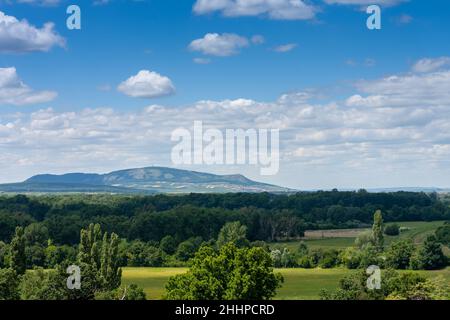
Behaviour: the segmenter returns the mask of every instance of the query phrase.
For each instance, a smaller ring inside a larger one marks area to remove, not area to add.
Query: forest
[[[268,299],[274,297],[284,281],[280,274],[273,274],[273,268],[291,268],[316,269],[344,268],[350,270],[363,270],[371,265],[394,270],[444,270],[450,261],[443,250],[450,242],[450,212],[447,199],[434,194],[399,192],[394,193],[344,192],[334,191],[290,194],[204,194],[137,196],[111,195],[4,195],[0,197],[0,297],[7,299],[137,299],[146,298],[143,289],[134,285],[122,286],[122,267],[190,267],[190,272],[170,278],[166,285],[166,299]],[[356,238],[353,245],[343,248],[310,247],[302,238],[306,231],[332,229],[362,230]],[[413,238],[398,237],[411,229],[403,227],[408,221],[423,223],[436,221],[438,227],[425,234],[419,246]],[[65,288],[66,267],[74,263],[81,268],[86,288],[76,293]],[[359,290],[328,292],[321,296],[327,299],[338,299],[358,296],[367,298],[367,292]],[[428,297],[432,296],[419,290],[422,285],[432,286],[433,294],[444,288],[442,282],[430,283],[424,278],[413,278],[417,294]],[[244,292],[239,289],[248,280],[244,274],[253,277],[262,266],[266,275],[255,277],[261,290]],[[209,264],[215,265],[212,288],[205,291],[202,275],[209,270]],[[285,247],[289,243],[297,243],[296,247]],[[351,278],[355,285],[362,279]],[[395,275],[391,275],[395,281],[403,281]],[[382,297],[391,296],[394,289]],[[405,298],[409,289],[400,295]],[[221,261],[228,261],[224,267]]]
[[[99,223],[104,231],[117,233],[119,237],[129,240],[158,241],[169,235],[174,238],[177,244],[193,237],[200,237],[204,240],[216,238],[223,225],[228,222],[239,221],[248,228],[247,237],[250,241],[274,241],[302,237],[304,230],[367,227],[372,223],[373,213],[377,210],[382,210],[385,222],[406,221],[427,221],[450,220],[450,208],[435,194],[403,192],[389,193],[370,193],[363,190],[356,192],[341,192],[335,190],[306,193],[282,194],[259,193],[166,195],[144,196],[100,195],[50,195],[34,196],[18,195],[10,196],[6,195],[0,196],[0,241],[9,242],[14,234],[16,226],[26,227],[31,224],[45,227],[52,242],[59,245],[73,245],[78,243],[80,230],[92,223]]]

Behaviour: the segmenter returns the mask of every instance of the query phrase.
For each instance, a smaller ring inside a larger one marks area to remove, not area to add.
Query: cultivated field
[[[340,279],[347,274],[354,272],[354,270],[340,269],[297,269],[277,269],[276,272],[281,272],[285,280],[283,287],[279,289],[278,294],[274,299],[297,300],[313,300],[319,298],[319,293],[321,289],[336,289]],[[147,295],[147,299],[161,299],[164,293],[164,287],[167,281],[170,276],[186,272],[186,268],[123,268],[123,284],[135,283],[144,288]],[[423,275],[432,277],[440,275],[444,276],[450,282],[450,268],[438,271],[418,271]]]
[[[341,249],[352,246],[353,246],[357,235],[370,229],[344,229],[340,230],[336,229],[337,230],[311,231],[306,231],[304,239],[300,240],[274,243],[271,247],[276,248],[287,248],[290,250],[296,250],[300,242],[304,241],[309,248]],[[423,242],[426,237],[434,232],[438,227],[443,225],[444,221],[437,221],[433,222],[398,222],[399,227],[406,228],[399,236],[385,236],[385,241],[388,246],[393,241],[405,239],[412,239],[414,243],[418,245]],[[389,225],[390,223],[385,224]]]

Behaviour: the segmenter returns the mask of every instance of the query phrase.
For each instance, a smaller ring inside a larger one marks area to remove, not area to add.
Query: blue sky
[[[450,57],[450,5],[446,1],[398,0],[371,1],[357,0],[278,1],[276,5],[260,0],[257,9],[245,7],[245,1],[229,0],[204,1],[155,0],[139,1],[111,0],[101,4],[86,0],[77,2],[81,8],[82,30],[66,29],[66,7],[72,3],[62,0],[47,4],[38,0],[25,3],[18,1],[0,1],[0,10],[6,17],[16,17],[18,26],[26,19],[30,36],[22,38],[0,23],[0,68],[15,68],[13,76],[31,91],[10,98],[11,93],[0,87],[0,172],[0,182],[16,181],[41,172],[93,171],[100,172],[133,166],[170,165],[170,133],[181,114],[180,125],[188,126],[194,120],[208,121],[212,115],[225,126],[251,128],[271,125],[262,115],[271,113],[274,124],[281,132],[282,158],[279,175],[261,178],[255,168],[228,166],[186,168],[221,173],[243,173],[253,178],[296,188],[431,186],[448,186],[449,127],[442,120],[449,120],[450,102],[446,92]],[[118,86],[143,70],[152,72],[163,87],[159,93],[137,94],[128,82],[122,91]],[[382,30],[367,30],[365,6],[377,3],[382,4]],[[231,52],[217,55],[217,43],[205,41],[207,34],[216,34]],[[252,105],[233,112],[224,105],[238,99],[247,99]],[[33,39],[33,29],[53,34],[54,38],[41,41]],[[299,92],[309,92],[309,102],[296,102],[293,96]],[[213,111],[197,107],[207,100],[211,102]],[[147,108],[156,104],[163,110],[156,114]],[[47,21],[54,24],[51,31],[42,31]],[[299,116],[311,109],[314,114],[310,119]],[[443,89],[429,90],[426,84],[438,84]],[[87,123],[96,115],[106,122]],[[289,103],[280,103],[280,96],[288,94]],[[310,9],[315,13],[306,18],[302,15]],[[126,132],[130,125],[142,131]],[[392,75],[400,78],[394,84],[389,80]],[[300,14],[294,18],[286,16],[286,12]],[[307,7],[298,10],[299,3]],[[155,138],[155,133],[166,134]]]

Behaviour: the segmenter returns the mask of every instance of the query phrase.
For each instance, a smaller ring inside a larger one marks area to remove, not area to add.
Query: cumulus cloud
[[[283,53],[291,51],[297,47],[297,44],[293,43],[288,43],[290,44],[286,44],[278,46],[273,49],[276,52]]]
[[[409,74],[400,76],[396,75],[373,81],[359,81],[356,85],[360,92],[369,94],[367,97],[363,98],[356,95],[348,100],[349,105],[362,105],[376,107],[381,105],[387,107],[424,106],[422,105],[435,106],[446,105],[450,99],[450,90],[448,90],[450,82],[450,70],[444,70],[442,71],[420,74]]]
[[[195,58],[193,59],[194,63],[199,64],[207,64],[211,63],[211,60],[207,58]]]
[[[21,52],[44,51],[49,51],[52,47],[57,46],[63,47],[65,44],[65,40],[58,34],[54,30],[54,23],[47,23],[41,28],[35,27],[25,20],[19,20],[12,16],[8,16],[0,10],[0,52]]]
[[[216,101],[206,100],[175,108],[158,105],[152,105],[137,111],[118,111],[110,109],[89,109],[73,112],[59,112],[52,109],[45,109],[35,112],[0,117],[0,142],[3,151],[0,155],[0,176],[17,171],[10,168],[11,164],[21,163],[22,172],[50,171],[62,172],[75,170],[103,172],[119,168],[144,166],[151,164],[171,165],[170,158],[171,146],[170,137],[173,130],[180,127],[191,129],[194,121],[203,121],[204,126],[220,129],[280,128],[281,174],[287,169],[285,179],[274,181],[283,184],[292,178],[292,186],[303,186],[332,185],[343,179],[351,186],[385,185],[398,186],[431,185],[448,186],[450,147],[450,70],[426,73],[395,75],[375,80],[358,82],[350,95],[344,99],[331,99],[319,102],[309,92],[298,92],[283,95],[275,101],[263,102],[247,99],[240,99]],[[238,172],[246,173],[245,168],[226,168],[227,173]],[[211,171],[212,167],[201,167],[195,169]]]
[[[244,48],[249,46],[249,42],[247,38],[240,36],[236,34],[225,33],[221,34],[215,33],[208,33],[202,38],[194,40],[190,43],[189,48],[192,51],[197,51],[207,55],[219,56],[224,57],[238,54],[240,49]]]
[[[401,14],[401,15],[395,18],[394,21],[398,24],[403,25],[410,24],[414,19],[411,15],[405,14]]]
[[[170,95],[175,92],[175,88],[171,80],[167,77],[160,75],[159,73],[147,70],[141,70],[135,75],[130,77],[126,80],[119,84],[118,89],[121,92],[131,97],[140,98],[153,98]]]
[[[264,44],[265,42],[265,38],[261,35],[254,35],[253,37],[252,35],[251,42],[256,45]]]
[[[36,4],[46,6],[51,6],[59,4],[62,1],[60,0],[16,0],[17,3],[34,4]]]
[[[412,68],[414,72],[423,73],[435,71],[444,67],[446,67],[450,66],[450,57],[441,57],[437,58],[425,58],[418,61],[414,64]]]
[[[408,2],[410,0],[323,0],[328,4],[350,5],[368,6],[371,5],[379,5],[389,7],[398,5],[402,3]]]
[[[194,6],[193,11],[198,14],[206,14],[216,12],[220,12],[227,17],[254,16],[263,16],[271,19],[284,20],[306,20],[314,18],[316,11],[315,7],[302,0],[254,0],[250,1],[246,0],[197,0]]]
[[[22,82],[17,73],[15,67],[9,68],[0,68],[0,104],[6,104],[19,106],[23,105],[43,103],[48,102],[57,97],[57,93],[52,91],[35,91]]]

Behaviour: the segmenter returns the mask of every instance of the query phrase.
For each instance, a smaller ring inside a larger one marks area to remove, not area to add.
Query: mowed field
[[[337,288],[340,279],[346,275],[357,271],[344,269],[302,269],[296,268],[294,269],[277,269],[276,272],[281,272],[285,281],[282,288],[278,290],[278,293],[275,299],[286,300],[313,300],[318,299],[321,289],[327,289],[332,290]],[[161,299],[165,291],[165,285],[169,277],[178,274],[186,272],[187,268],[123,268],[123,284],[135,283],[144,289],[147,295],[147,299]],[[442,275],[450,282],[450,267],[444,270],[434,271],[419,271],[423,276],[432,277]]]
[[[309,248],[342,249],[353,246],[356,238],[358,234],[369,230],[371,229],[344,229],[342,230],[306,231],[304,239],[293,241],[276,243],[271,246],[274,248],[287,248],[292,251],[297,250],[300,242],[304,241]],[[418,245],[422,243],[428,235],[432,234],[436,229],[444,224],[444,221],[436,221],[434,222],[396,222],[399,226],[407,229],[398,236],[385,236],[385,242],[388,246],[391,242],[406,239],[412,239],[413,242]],[[390,223],[385,224],[389,225]]]

